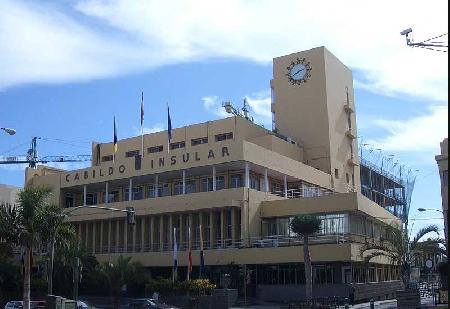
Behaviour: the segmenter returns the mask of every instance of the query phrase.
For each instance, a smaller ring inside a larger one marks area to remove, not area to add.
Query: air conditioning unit
[[[289,137],[286,138],[287,142],[288,142],[294,145],[298,144],[291,138]]]

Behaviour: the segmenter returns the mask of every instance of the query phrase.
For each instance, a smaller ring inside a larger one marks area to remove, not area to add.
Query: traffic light
[[[127,223],[133,225],[136,223],[135,218],[135,214],[134,207],[126,207],[127,213]]]

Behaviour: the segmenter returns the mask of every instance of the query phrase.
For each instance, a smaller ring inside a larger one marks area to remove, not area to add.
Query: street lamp
[[[16,130],[11,128],[0,128],[0,130],[2,130],[6,132],[6,133],[10,135],[14,135],[16,134]]]
[[[439,212],[443,214],[443,211],[439,210],[439,209],[423,208],[418,208],[417,210],[420,212],[431,211],[435,211]]]

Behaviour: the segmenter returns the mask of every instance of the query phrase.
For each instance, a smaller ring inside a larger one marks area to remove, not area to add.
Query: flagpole
[[[189,224],[188,233],[188,244],[189,248],[188,255],[188,268],[187,277],[187,281],[189,281],[191,277],[192,259],[192,255],[191,238],[191,228]]]
[[[170,152],[170,143],[172,139],[172,127],[171,123],[170,110],[168,102],[167,103],[167,111],[168,117],[167,122],[168,120],[167,126],[168,134],[167,151],[168,155]]]
[[[173,256],[173,260],[174,258],[173,265],[173,282],[176,282],[177,280],[177,275],[178,259],[177,261],[178,248],[176,234],[176,228],[173,229],[174,236],[173,234],[174,240],[174,246],[173,251],[174,249]]]
[[[144,155],[144,132],[143,128],[144,120],[144,95],[142,90],[141,99],[141,144],[142,154],[141,156],[143,159]]]

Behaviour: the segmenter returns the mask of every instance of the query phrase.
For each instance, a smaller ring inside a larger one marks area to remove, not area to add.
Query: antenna
[[[249,106],[247,100],[247,98],[244,98],[243,102],[243,106],[240,111],[236,108],[233,106],[232,102],[228,101],[222,103],[222,105],[227,113],[244,118],[249,121],[254,122],[253,117],[250,116],[250,111]]]

